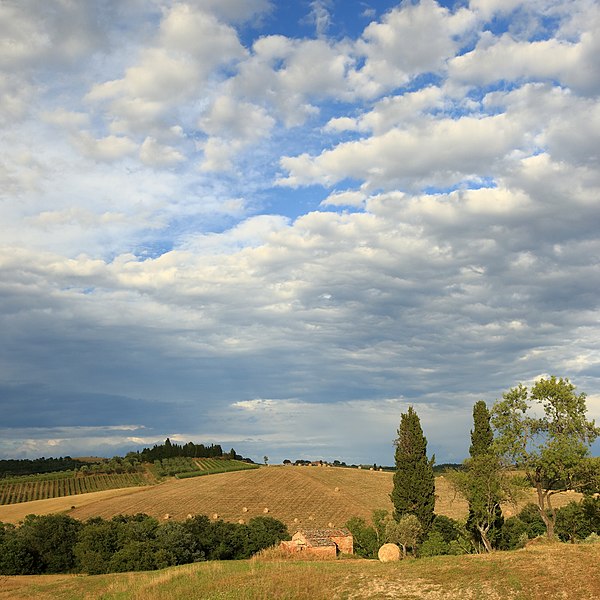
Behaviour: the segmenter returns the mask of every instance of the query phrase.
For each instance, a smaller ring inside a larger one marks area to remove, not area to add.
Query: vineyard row
[[[76,478],[66,477],[61,479],[30,481],[15,483],[0,483],[0,505],[13,504],[18,503],[80,494],[124,487],[129,487],[148,484],[146,480],[142,474],[99,474]]]

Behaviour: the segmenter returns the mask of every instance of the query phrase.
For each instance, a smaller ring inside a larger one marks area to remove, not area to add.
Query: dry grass
[[[121,496],[125,496],[138,493],[146,489],[145,487],[128,487],[101,491],[49,499],[0,506],[0,521],[15,524],[24,519],[27,514],[36,514],[40,515],[66,512],[70,512],[72,506],[81,507],[86,506],[101,501],[109,500]]]
[[[600,597],[600,545],[553,544],[534,547],[514,552],[495,553],[491,555],[447,556],[416,560],[409,559],[394,563],[361,560],[313,561],[284,560],[216,562],[182,566],[155,572],[88,576],[68,576],[10,577],[0,578],[0,599],[50,599],[160,600],[201,598],[205,600],[352,600],[392,598],[435,600],[459,599],[472,600],[555,600],[562,599],[595,600]]]
[[[219,518],[232,522],[264,515],[267,506],[269,515],[284,522],[292,532],[303,527],[342,526],[350,517],[357,516],[369,521],[374,508],[392,509],[389,494],[392,489],[392,473],[386,472],[340,468],[300,467],[271,467],[245,471],[231,472],[183,480],[172,480],[153,486],[115,490],[0,507],[0,521],[17,522],[29,513],[44,514],[55,512],[66,512],[76,518],[85,519],[94,516],[109,518],[117,514],[147,513],[159,519],[168,513],[172,519],[183,520],[190,514],[218,514]],[[446,477],[436,477],[436,513],[459,519],[466,518],[469,509],[464,499],[456,494]],[[554,496],[554,503],[557,507],[581,496],[572,492]],[[505,506],[505,514],[514,514],[515,507]],[[519,504],[535,500],[533,492]]]

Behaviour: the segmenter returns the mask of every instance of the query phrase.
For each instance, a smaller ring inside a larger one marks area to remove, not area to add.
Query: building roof
[[[330,546],[335,544],[331,538],[348,537],[352,535],[348,529],[344,528],[329,528],[327,529],[310,529],[300,530],[294,535],[300,534],[304,537],[309,545],[314,546]]]

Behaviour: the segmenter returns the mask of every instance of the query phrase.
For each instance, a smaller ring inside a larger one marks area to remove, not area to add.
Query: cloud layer
[[[11,456],[116,452],[166,438],[222,443],[255,458],[326,458],[390,464],[400,412],[413,403],[439,460],[462,460],[468,447],[471,406],[481,397],[490,403],[509,387],[549,373],[569,377],[589,396],[590,415],[600,419],[598,292],[600,288],[600,69],[597,63],[600,9],[593,0],[473,1],[446,7],[432,0],[391,4],[383,13],[357,3],[311,2],[295,28],[285,18],[298,5],[263,0],[213,2],[167,2],[49,3],[46,9],[25,1],[0,6],[0,331],[0,399],[4,415],[0,455]]]

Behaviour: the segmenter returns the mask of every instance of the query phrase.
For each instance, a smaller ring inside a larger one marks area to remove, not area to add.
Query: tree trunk
[[[555,518],[554,512],[553,512],[550,500],[550,495],[542,489],[541,483],[536,483],[536,488],[538,499],[538,510],[547,530],[547,537],[549,540],[553,540],[555,536],[554,532]],[[548,510],[546,510],[546,502],[547,504]]]
[[[481,525],[477,525],[478,530],[485,548],[486,552],[491,553],[492,551],[492,546],[487,534],[489,528],[485,528],[480,526]]]

